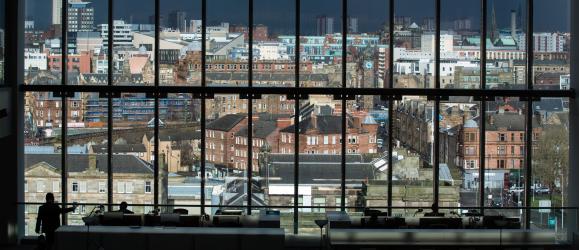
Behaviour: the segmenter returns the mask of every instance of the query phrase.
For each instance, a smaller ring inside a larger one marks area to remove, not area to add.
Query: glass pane
[[[0,20],[0,85],[4,85],[4,70],[5,45],[5,18],[4,18]],[[1,0],[0,3],[0,16],[5,16],[5,0]]]
[[[300,87],[342,87],[342,76],[341,72],[342,52],[342,2],[339,0],[319,0],[315,1],[303,1],[301,4],[300,16],[301,14],[300,58]]]
[[[24,137],[25,143],[24,152],[25,156],[24,161],[25,170],[24,175],[24,201],[32,203],[44,203],[46,193],[50,192],[54,194],[55,202],[59,203],[62,201],[61,182],[62,160],[62,146],[60,133],[56,130],[61,123],[60,113],[62,106],[62,98],[56,98],[49,92],[26,92],[25,99],[28,107],[24,116]],[[34,205],[30,205],[25,208],[25,218],[28,228],[24,235],[36,235],[35,230],[35,224],[37,216],[38,206]]]
[[[486,200],[482,203],[487,207],[496,207],[500,208],[511,207],[521,207],[525,205],[525,193],[524,189],[526,176],[526,151],[525,147],[526,131],[526,115],[527,105],[518,98],[511,97],[497,98],[494,101],[486,102],[485,147],[485,196]],[[501,210],[494,210],[490,209],[484,211],[491,214],[496,213],[511,217],[522,218],[522,210],[513,209]]]
[[[207,2],[207,40],[208,38],[206,55],[207,63],[206,68],[207,72],[206,77],[207,86],[248,86],[248,42],[247,44],[249,7],[248,0],[215,0]]]
[[[254,21],[253,34],[254,43],[253,47],[254,53],[254,57],[253,86],[274,86],[295,87],[295,13],[295,0],[254,0]]]
[[[393,198],[393,206],[398,207],[430,207],[433,203],[433,146],[434,140],[433,136],[434,130],[433,124],[434,108],[435,103],[432,101],[428,101],[426,97],[421,97],[403,96],[402,101],[396,101],[394,105],[393,128]],[[416,209],[393,209],[393,215],[406,216],[411,216],[417,213]]]
[[[153,85],[155,80],[154,50],[155,40],[154,29],[155,31],[155,19],[150,17],[154,15],[154,0],[127,0],[123,1],[115,1],[113,8],[113,75],[113,82],[117,85]],[[99,25],[98,29],[103,37],[104,48],[108,48],[108,25]]]
[[[224,186],[224,190],[216,197],[212,200],[211,205],[225,206],[220,209],[243,209],[247,202],[247,175],[248,165],[247,161],[248,149],[248,143],[247,138],[239,134],[244,128],[247,132],[247,107],[248,101],[240,98],[236,95],[217,95],[212,99],[206,101],[206,129],[205,133],[206,143],[205,159],[206,173],[208,173],[212,180]],[[221,207],[213,207],[210,212],[213,214]]]
[[[534,32],[533,37],[534,55],[533,80],[534,88],[555,90],[562,89],[569,89],[570,69],[570,44],[571,40],[570,29],[570,0],[555,0],[551,1],[541,0],[534,0]]]
[[[107,67],[103,67],[106,63],[106,52],[103,48],[103,38],[97,28],[98,24],[106,26],[108,18],[108,8],[107,1],[101,0],[91,2],[70,1],[68,7],[68,33],[67,76],[68,80],[67,84],[76,85],[107,84]]]
[[[389,0],[374,1],[372,0],[364,0],[360,1],[348,1],[348,31],[347,44],[349,69],[354,75],[352,81],[348,81],[348,87],[379,88],[383,88],[388,87],[389,51]]]
[[[258,100],[254,100],[253,107],[253,165],[253,180],[259,189],[252,191],[254,192],[253,205],[282,206],[293,206],[294,202],[294,166],[294,153],[295,151],[292,126],[294,123],[295,100],[288,100],[285,95],[266,95]],[[270,210],[279,210],[281,213],[281,225],[287,233],[293,233],[293,208],[276,208]],[[239,131],[239,136],[243,136],[247,134],[247,129]]]
[[[300,190],[298,194],[302,201],[299,205],[314,208],[301,208],[299,218],[299,233],[319,233],[319,229],[313,220],[325,218],[326,206],[335,206],[335,199],[341,196],[341,180],[342,134],[342,104],[340,100],[334,100],[332,95],[310,95],[308,100],[302,100],[300,104],[299,143],[299,180]],[[294,127],[292,126],[285,130],[288,134],[294,131]],[[352,128],[353,124],[349,123],[348,129]]]
[[[480,28],[481,10],[480,1],[476,0],[441,0],[441,32],[440,43],[441,55],[440,72],[441,76],[440,83],[441,88],[474,89],[480,88],[481,84],[480,77],[480,50],[481,32]]]
[[[38,84],[49,84],[54,85],[61,84],[62,69],[61,36],[62,32],[61,25],[61,15],[62,1],[26,0],[25,18],[24,67],[24,74],[25,84],[37,85]],[[45,10],[50,10],[52,14],[47,14]]]
[[[161,125],[157,142],[159,146],[160,159],[163,159],[160,171],[159,185],[161,192],[159,192],[159,200],[160,204],[169,205],[174,205],[167,207],[167,212],[171,212],[176,208],[183,208],[187,210],[189,214],[200,214],[200,207],[181,207],[178,205],[200,205],[201,201],[201,194],[199,172],[200,145],[201,135],[199,125],[201,108],[199,99],[192,99],[191,94],[183,93],[177,94],[170,94],[166,97],[159,100],[160,113],[159,113]],[[208,198],[210,201],[211,190],[209,188]]]
[[[479,136],[481,111],[479,102],[473,101],[472,97],[454,96],[447,101],[442,101],[440,104],[439,155],[440,159],[439,172],[439,206],[444,207],[473,207],[480,206],[479,197],[478,173],[479,159]],[[458,210],[450,210],[458,213],[465,212]],[[449,215],[451,211],[442,211]]]
[[[345,206],[358,207],[354,209],[346,209],[350,212],[362,212],[365,207],[379,207],[380,210],[385,210],[388,205],[388,145],[389,141],[388,130],[389,117],[388,116],[389,102],[380,100],[380,96],[356,96],[356,101],[348,101],[347,106],[348,121],[352,125],[348,130],[347,140],[346,185],[346,201]],[[341,205],[340,195],[336,199],[336,207]]]
[[[488,3],[487,18],[487,37],[486,41],[487,49],[487,66],[486,87],[490,89],[525,89],[527,84],[526,73],[526,35],[527,31],[526,0],[505,0],[503,1],[493,1]]]
[[[532,182],[534,187],[531,206],[536,207],[564,207],[568,206],[568,201],[569,185],[568,181],[569,169],[569,110],[564,104],[569,101],[568,98],[543,98],[539,101],[533,103],[533,120],[536,121],[533,125],[533,151]],[[565,212],[573,212],[554,209],[532,210],[531,215],[533,227],[558,231],[558,237],[566,237],[566,226],[564,228]]]
[[[200,65],[201,57],[201,25],[201,0],[188,1],[170,0],[170,1],[160,1],[161,22],[160,47],[160,66],[159,70],[160,76],[160,85],[201,85],[201,69]]]
[[[82,217],[87,216],[96,206],[83,204],[88,203],[104,204],[108,203],[107,194],[108,164],[107,154],[108,138],[107,122],[98,120],[104,117],[108,117],[107,109],[108,105],[107,100],[99,97],[99,93],[81,93],[77,92],[74,96],[67,98],[67,135],[66,139],[68,148],[67,153],[67,194],[69,203],[76,202],[80,204],[78,208],[68,216],[68,223],[72,225],[84,225]]]
[[[113,203],[118,204],[124,201],[128,203],[128,209],[136,213],[147,213],[152,210],[152,206],[134,206],[131,204],[153,204],[154,200],[154,170],[153,161],[155,160],[154,149],[154,99],[148,98],[142,93],[122,93],[120,98],[113,99],[113,128],[114,128],[112,141],[113,153],[112,165],[113,173]],[[114,211],[118,209],[118,206],[113,206]],[[161,162],[158,167],[161,169]]]
[[[394,87],[399,88],[435,88],[434,68],[435,34],[436,24],[434,19],[435,1],[413,0],[395,1],[396,8],[394,40]],[[417,9],[416,6],[422,6]]]

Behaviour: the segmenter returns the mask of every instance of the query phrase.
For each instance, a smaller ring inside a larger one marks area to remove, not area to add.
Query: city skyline
[[[535,10],[541,9],[541,15],[535,15],[534,27],[536,32],[555,31],[567,32],[570,28],[569,15],[561,15],[560,9],[568,9],[569,0],[540,1],[535,0]],[[268,25],[273,32],[292,30],[288,28],[287,19],[279,18],[280,12],[293,20],[294,15],[286,12],[295,8],[293,1],[281,1],[270,4],[272,14],[268,15],[267,8],[268,4],[262,0],[255,0],[254,8],[259,11],[254,12],[254,23]],[[382,27],[383,23],[388,21],[388,2],[377,0],[363,0],[370,6],[383,6],[384,11],[379,11],[383,8],[366,8],[350,6],[349,16],[359,18],[359,32],[372,32]],[[323,1],[302,3],[302,31],[304,35],[315,34],[316,16],[323,15],[335,18],[335,27],[341,27],[341,4],[336,4],[332,9],[323,4],[337,1],[325,0]],[[131,0],[115,2],[114,11],[114,19],[122,19],[129,22],[132,17],[133,23],[147,24],[154,13],[154,1],[146,0],[147,4],[142,1]],[[227,6],[225,13],[222,8],[213,10],[212,4],[208,3],[208,24],[219,22],[228,22],[232,24],[247,24],[247,1],[221,0],[219,6]],[[454,0],[447,0],[442,2],[441,11],[441,22],[470,17],[473,27],[479,27],[480,11],[476,0],[474,5],[468,1]],[[51,1],[43,1],[27,0],[26,12],[27,18],[35,21],[36,28],[47,28],[51,21],[51,11],[44,11],[51,8]],[[491,7],[495,6],[497,21],[499,28],[509,27],[511,10],[517,11],[521,7],[525,11],[524,0],[513,0],[500,3],[489,1],[489,19]],[[411,16],[419,25],[424,18],[434,17],[434,13],[430,14],[427,8],[414,8],[423,0],[415,0],[411,1],[396,1],[396,16]],[[200,0],[185,4],[179,1],[161,1],[161,15],[167,18],[170,12],[177,10],[186,12],[189,20],[200,19],[200,10],[194,7],[200,5]],[[106,3],[99,1],[92,1],[95,11],[95,24],[106,23]]]

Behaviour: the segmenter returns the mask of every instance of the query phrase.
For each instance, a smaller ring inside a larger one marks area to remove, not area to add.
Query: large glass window
[[[366,88],[383,88],[388,87],[389,71],[389,44],[390,40],[389,33],[389,0],[374,1],[370,0],[365,0],[361,1],[348,1],[347,36],[347,53],[348,73],[352,75],[348,82],[347,87]]]
[[[37,208],[47,192],[54,192],[56,200],[85,204],[67,218],[69,224],[75,224],[97,204],[111,203],[113,210],[124,200],[135,213],[147,213],[157,206],[165,213],[182,207],[192,214],[228,209],[257,213],[272,209],[281,211],[281,225],[287,232],[320,233],[313,220],[324,218],[327,212],[345,210],[356,215],[365,208],[391,209],[393,216],[416,216],[434,204],[461,213],[468,207],[481,208],[488,215],[499,214],[520,218],[527,228],[562,229],[565,212],[554,208],[566,206],[567,190],[570,79],[569,70],[569,18],[569,0],[535,1],[533,21],[527,15],[527,0],[486,1],[486,14],[479,0],[451,0],[429,1],[362,0],[358,1],[322,0],[314,1],[278,0],[161,1],[157,12],[154,0],[113,1],[71,2],[63,9],[61,1],[26,0],[24,39],[24,175],[26,235],[33,235]],[[0,76],[3,72],[4,23],[0,22]],[[528,51],[526,34],[533,23],[533,51]],[[550,206],[554,209],[525,212],[524,206]],[[62,68],[62,54],[68,54],[67,70]],[[62,48],[63,31],[67,35],[66,50]],[[532,72],[525,58],[533,56]],[[67,86],[62,85],[63,72],[68,79]],[[207,20],[202,20],[203,1]],[[201,40],[205,23],[206,40]],[[487,65],[480,65],[484,55]]]
[[[248,0],[217,0],[215,1],[207,1],[207,33],[206,68],[206,80],[208,86],[248,86],[249,49],[248,45],[249,13],[248,9],[249,5]]]
[[[328,87],[337,88],[342,87],[342,37],[342,1],[338,0],[318,0],[316,1],[302,1],[300,13],[301,34],[300,38],[300,87]]]
[[[525,89],[527,82],[527,66],[526,61],[527,55],[526,36],[528,32],[527,28],[528,18],[526,14],[527,6],[526,1],[522,0],[507,0],[503,1],[488,1],[487,8],[487,28],[486,45],[487,49],[486,58],[487,62],[486,73],[486,88],[493,89]]]
[[[441,0],[441,24],[440,47],[440,55],[441,59],[439,67],[440,73],[440,88],[473,89],[480,88],[480,70],[481,28],[480,24],[481,14],[481,8],[480,1],[476,0]]]
[[[394,45],[394,67],[392,71],[394,75],[394,87],[399,88],[432,88],[436,87],[434,75],[435,75],[435,33],[436,29],[435,14],[435,1],[414,0],[410,1],[395,1],[394,34],[393,33]],[[415,6],[421,6],[420,11]]]
[[[62,31],[61,24],[62,6],[62,1],[26,0],[24,32],[24,74],[25,84],[35,85],[42,84],[49,84],[54,85],[61,84],[62,72],[62,47]],[[46,14],[46,10],[52,10],[52,15]]]
[[[104,47],[108,50],[109,39],[112,39],[112,57],[113,64],[112,71],[114,85],[150,86],[154,85],[155,77],[155,55],[154,51],[155,39],[155,20],[154,16],[155,10],[155,5],[153,0],[125,0],[123,1],[114,1],[113,6],[113,11],[112,38],[109,37],[109,27],[105,24],[100,24],[98,28],[103,38]]]
[[[159,85],[184,86],[197,86],[201,85],[201,49],[202,35],[201,0],[189,1],[170,0],[170,1],[160,1],[160,39],[159,62]]]
[[[416,209],[407,209],[403,207],[429,207],[434,203],[433,190],[433,175],[434,157],[433,153],[434,137],[434,117],[435,102],[427,100],[425,96],[403,96],[401,100],[395,102],[392,121],[393,123],[393,149],[392,153],[393,161],[393,193],[392,202],[393,206],[404,208],[402,209],[393,209],[393,214],[403,216],[412,216],[416,213]]]

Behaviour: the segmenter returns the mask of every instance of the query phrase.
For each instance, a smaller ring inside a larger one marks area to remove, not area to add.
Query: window
[[[60,182],[58,181],[53,181],[52,184],[52,192],[55,193],[60,192]]]
[[[125,5],[115,1],[113,6],[95,2],[93,13],[100,15],[86,25],[106,39],[96,44],[80,37],[63,42],[71,48],[68,60],[70,66],[61,70],[64,59],[58,52],[62,34],[74,34],[86,24],[68,25],[68,31],[54,23],[50,15],[37,15],[45,5],[42,0],[26,0],[26,38],[23,83],[27,106],[24,120],[26,167],[39,166],[52,172],[45,178],[38,178],[27,171],[25,179],[26,202],[36,202],[32,193],[50,191],[92,203],[108,196],[116,203],[122,200],[154,206],[186,201],[168,200],[177,189],[162,185],[173,185],[182,176],[199,176],[204,171],[208,179],[224,184],[232,176],[275,181],[275,198],[262,193],[267,206],[288,206],[299,195],[299,205],[319,207],[315,209],[301,209],[301,213],[326,211],[321,204],[339,206],[342,197],[353,202],[363,180],[373,183],[408,183],[408,190],[418,188],[417,192],[404,192],[404,197],[380,195],[382,202],[427,207],[434,202],[435,194],[453,194],[440,200],[440,206],[485,206],[487,202],[463,197],[463,188],[473,192],[501,194],[506,183],[522,183],[527,178],[557,187],[565,184],[566,159],[551,156],[565,154],[566,142],[553,135],[568,135],[565,125],[569,91],[562,91],[568,80],[569,31],[563,26],[542,27],[540,20],[533,35],[525,27],[544,13],[537,6],[535,15],[527,17],[525,1],[511,0],[489,2],[484,21],[479,0],[441,1],[440,13],[435,13],[434,1],[410,0],[375,1],[369,0],[351,0],[343,7],[338,0],[301,1],[301,9],[295,9],[295,0],[254,0],[254,10],[248,10],[249,0],[207,0],[206,20],[202,20],[201,1],[160,1],[159,11],[152,0],[127,0],[127,4],[138,4],[140,17],[130,11],[107,13]],[[294,193],[294,172],[300,168],[298,180],[316,173],[307,167],[317,160],[329,166],[314,179],[310,194]],[[521,97],[540,97],[540,89],[552,89],[551,95],[562,103],[560,111],[545,111],[554,105],[533,99],[533,111]],[[526,162],[525,135],[527,125],[533,125],[533,160]],[[185,46],[199,40],[204,22],[207,26],[208,52]],[[64,100],[54,95],[66,85],[94,85],[89,88],[77,88]],[[534,51],[527,51],[527,38],[560,41],[556,43],[537,43]],[[558,172],[548,175],[546,168],[534,167],[531,177],[525,174],[529,164],[547,165]],[[566,10],[547,18],[565,23],[570,18]],[[433,173],[440,168],[451,175],[434,181]],[[281,87],[298,96],[292,96],[260,87]],[[58,180],[67,175],[71,187],[62,191]],[[280,209],[285,217],[303,218],[291,209]],[[534,56],[537,67],[530,69],[526,62],[526,55]],[[356,167],[367,163],[375,164],[370,174]],[[289,220],[286,230],[309,225]],[[150,36],[156,30],[163,30],[159,45]],[[526,73],[533,74],[534,89],[528,90]],[[122,150],[134,145],[144,149],[133,154]],[[389,177],[386,162],[393,158],[393,177]],[[480,185],[478,168],[490,176]],[[395,94],[396,100],[383,100],[384,91]],[[103,149],[94,160],[87,152],[99,148]],[[482,64],[483,43],[487,43],[486,64]],[[562,203],[566,200],[562,191],[552,200]],[[528,114],[534,114],[533,124],[526,124]],[[114,152],[108,156],[107,143],[112,143]],[[62,82],[61,73],[68,73],[68,82]],[[346,180],[346,190],[341,190],[342,175]],[[509,12],[515,10],[512,29]],[[108,98],[99,93],[120,93]],[[202,205],[195,205],[191,209],[199,213]],[[68,156],[68,166],[58,160]],[[115,21],[111,24],[105,23],[108,15]],[[168,172],[153,172],[161,166]],[[514,207],[519,204],[500,204],[505,207]],[[108,38],[109,24],[114,36]],[[68,128],[63,126],[62,118],[67,119]],[[413,212],[400,210],[405,217]],[[560,77],[551,81],[543,76]],[[345,153],[347,166],[341,165]],[[489,29],[482,33],[482,23]],[[212,182],[207,182],[206,196]],[[71,216],[68,222],[79,221]],[[296,37],[296,27],[302,32]]]
[[[151,192],[151,182],[149,181],[145,181],[145,193],[150,194]]]
[[[101,193],[106,193],[106,183],[104,182],[99,182],[98,188],[98,192]]]
[[[325,206],[326,206],[326,198],[324,197],[315,197],[313,200],[313,206],[316,208],[313,208],[313,212],[319,212],[321,213],[325,212],[325,208],[322,207]]]
[[[506,141],[506,134],[502,133],[499,133],[499,137],[498,135],[499,139],[499,141],[503,142]]]

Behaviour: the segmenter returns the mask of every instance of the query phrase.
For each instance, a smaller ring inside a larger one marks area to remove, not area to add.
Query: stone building
[[[69,214],[69,224],[83,224],[81,218],[88,215],[94,206],[82,205],[84,203],[94,203],[107,204],[107,198],[107,168],[107,156],[91,154],[69,154],[67,158],[67,183],[68,195],[67,199],[69,203],[76,202],[81,204],[74,213]],[[112,161],[113,179],[113,203],[119,203],[125,201],[130,204],[153,204],[153,166],[133,155],[113,155]],[[43,203],[47,192],[53,192],[57,202],[61,202],[61,181],[62,161],[61,154],[25,154],[25,180],[24,185],[25,201]],[[25,209],[26,232],[29,236],[34,234],[38,205],[27,205]],[[146,213],[152,209],[152,205],[148,207],[128,206],[131,210],[137,213]]]

